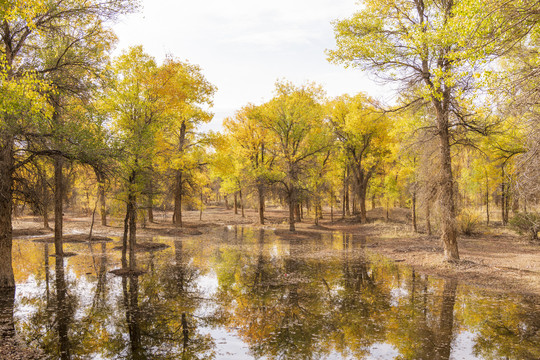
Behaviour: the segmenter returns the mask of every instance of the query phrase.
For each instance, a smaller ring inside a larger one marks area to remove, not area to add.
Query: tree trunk
[[[297,200],[294,206],[295,210],[295,221],[299,223],[302,219],[301,218],[301,205],[299,201]]]
[[[177,225],[182,227],[182,183],[183,182],[182,177],[182,171],[177,169],[175,178],[174,201],[173,224]]]
[[[289,190],[289,218],[289,230],[291,231],[295,231],[295,214],[296,198],[295,189],[293,188]]]
[[[128,202],[131,206],[130,205],[129,222],[129,264],[131,269],[133,269],[135,265],[136,236],[136,217],[137,213],[136,202],[136,195],[131,192],[128,196]]]
[[[265,208],[264,189],[264,185],[260,184],[258,186],[259,212],[259,221],[262,226],[264,223],[264,212]]]
[[[411,212],[412,218],[412,227],[414,232],[417,233],[418,231],[417,226],[416,207],[416,193],[417,192],[413,191],[412,196]]]
[[[427,235],[431,236],[432,234],[431,222],[430,205],[429,200],[426,205],[426,225]]]
[[[13,148],[13,139],[3,139],[0,148],[0,288],[15,288],[14,275],[12,265],[12,205],[13,165],[14,165]]]
[[[362,184],[362,185],[359,190],[360,213],[361,217],[361,223],[367,223],[367,219],[366,200],[366,196],[367,188],[366,184]]]
[[[55,251],[57,256],[63,256],[63,241],[62,237],[63,233],[63,192],[64,188],[63,179],[63,159],[60,155],[56,155],[54,159],[55,190],[55,207],[54,205],[55,225],[54,233]]]
[[[103,182],[104,180],[102,176],[97,172],[96,171],[96,175],[98,183],[98,193],[100,205],[100,210],[101,222],[102,226],[107,226],[107,213],[106,206],[105,191],[105,187]]]
[[[40,178],[42,194],[42,210],[43,222],[44,228],[48,229],[50,228],[48,215],[49,199],[48,189],[47,188],[46,173],[40,169]]]
[[[203,190],[201,187],[200,194],[200,207],[199,220],[202,221],[203,207]]]
[[[245,217],[244,209],[244,205],[242,191],[243,190],[239,190],[240,205],[241,209],[241,216],[244,217]]]
[[[153,208],[153,186],[151,180],[149,185],[148,186],[147,205],[147,212],[148,220],[150,223],[154,223]]]
[[[439,146],[441,161],[441,176],[439,188],[441,219],[441,237],[444,247],[445,257],[447,261],[454,261],[459,260],[459,254],[457,241],[456,218],[456,213],[454,201],[454,187],[450,147],[448,114],[450,110],[436,107],[437,113],[437,120],[439,139]]]
[[[486,222],[489,227],[490,220],[489,203],[489,185],[487,175],[486,176],[486,191],[485,195],[486,203]]]
[[[346,214],[346,191],[347,193],[346,184],[346,172],[344,172],[343,182],[343,186],[342,203],[342,219],[344,219]]]
[[[502,179],[501,184],[501,222],[503,226],[507,225],[506,212],[507,214],[506,208],[507,202],[507,198],[506,200],[507,193],[505,181],[505,174],[504,167],[501,168],[502,176],[501,174]]]
[[[236,191],[234,194],[234,214],[237,215],[238,215],[238,196]]]
[[[229,210],[228,197],[227,195],[224,195],[224,199],[226,210]]]

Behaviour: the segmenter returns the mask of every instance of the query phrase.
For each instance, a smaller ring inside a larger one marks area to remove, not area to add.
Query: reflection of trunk
[[[56,297],[57,307],[56,311],[57,321],[57,328],[59,337],[60,353],[60,358],[63,360],[71,359],[70,350],[70,344],[68,336],[68,331],[70,319],[69,318],[69,310],[67,300],[67,290],[64,272],[64,260],[62,256],[57,256],[56,261]]]
[[[97,272],[97,282],[96,289],[93,302],[93,306],[98,306],[105,303],[106,297],[105,291],[106,285],[107,263],[107,254],[106,243],[102,241],[101,245],[100,266]]]
[[[0,288],[10,288],[15,287],[14,277],[12,265],[12,208],[13,210],[12,197],[13,174],[12,172],[14,160],[13,157],[13,139],[2,139],[0,146]]]
[[[454,307],[456,298],[457,282],[455,279],[445,280],[443,293],[442,306],[439,322],[439,328],[437,333],[437,337],[435,353],[435,359],[440,360],[447,360],[450,358],[451,346],[453,335]]]
[[[366,258],[363,248],[365,244],[365,238],[361,238],[347,233],[346,238],[346,249],[354,251],[352,260],[347,257],[347,262],[343,267],[346,269],[344,273],[345,287],[352,291],[359,292],[367,286],[373,284],[374,280],[369,274],[369,264]]]
[[[257,264],[255,270],[253,285],[253,289],[256,290],[257,287],[265,284],[266,278],[264,271],[264,256],[263,252],[264,246],[264,236],[265,234],[263,229],[259,229],[258,246],[258,253]]]
[[[55,191],[55,208],[54,206],[55,214],[55,224],[54,235],[55,247],[56,255],[62,256],[63,254],[62,227],[63,227],[63,175],[62,171],[63,167],[63,158],[59,155],[54,158]]]
[[[15,296],[15,287],[9,288],[0,288],[0,340],[11,338],[15,335],[15,331],[14,324],[13,315]]]
[[[183,340],[183,352],[184,354],[187,349],[189,341],[189,331],[186,314],[184,313],[182,313],[181,324],[182,324]]]
[[[138,280],[137,276],[131,276],[127,277],[125,275],[122,279],[123,297],[126,314],[126,319],[128,327],[129,341],[130,352],[132,360],[141,360],[146,359],[141,343],[140,316],[140,311],[138,303]]]
[[[179,240],[174,240],[175,250],[175,274],[174,272],[175,280],[175,284],[180,294],[185,291],[186,271],[183,259],[183,243]]]
[[[46,305],[47,309],[49,308],[50,304],[50,279],[49,268],[50,270],[49,261],[49,244],[45,243],[44,246],[44,255],[45,275],[46,295]]]

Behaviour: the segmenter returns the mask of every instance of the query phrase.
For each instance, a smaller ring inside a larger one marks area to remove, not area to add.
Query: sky
[[[119,42],[116,53],[132,45],[142,45],[147,53],[162,61],[165,55],[171,55],[177,58],[200,66],[206,79],[218,88],[211,111],[215,114],[213,121],[204,126],[202,130],[220,130],[222,121],[226,116],[233,116],[236,110],[249,103],[260,104],[272,98],[276,80],[288,80],[299,86],[309,80],[321,84],[330,98],[346,93],[353,94],[363,91],[376,98],[388,96],[388,91],[371,77],[359,70],[329,63],[326,58],[325,49],[335,48],[335,42],[331,21],[351,16],[358,7],[355,0],[274,0],[270,1],[250,0],[143,0],[140,12],[123,17],[115,27]]]

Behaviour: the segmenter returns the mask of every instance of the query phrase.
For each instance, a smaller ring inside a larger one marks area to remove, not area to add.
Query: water
[[[13,254],[17,285],[16,295],[0,294],[0,323],[4,337],[13,336],[13,331],[31,346],[40,348],[55,359],[540,359],[540,301],[537,297],[499,294],[424,275],[373,254],[366,249],[370,241],[362,237],[339,234],[302,234],[291,239],[289,234],[230,226],[201,236],[176,238],[156,237],[152,241],[166,243],[170,248],[153,252],[137,253],[135,266],[145,271],[141,276],[116,276],[108,271],[121,268],[121,251],[113,249],[119,243],[66,244],[64,249],[79,255],[64,259],[64,266],[50,255],[55,247],[27,240],[15,240]]]

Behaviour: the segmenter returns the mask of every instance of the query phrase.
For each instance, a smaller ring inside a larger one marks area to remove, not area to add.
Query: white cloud
[[[249,102],[259,103],[272,97],[275,79],[284,78],[298,83],[313,80],[325,86],[329,96],[378,89],[361,72],[332,65],[326,61],[325,50],[334,46],[332,20],[352,15],[356,7],[355,0],[276,0],[272,1],[242,0],[212,0],[188,1],[144,0],[143,13],[131,15],[121,24],[116,27],[121,48],[137,44],[143,44],[146,51],[160,60],[167,53],[200,65],[207,79],[219,87],[215,99],[216,119],[211,124],[215,127],[223,117],[233,115],[235,110]]]

